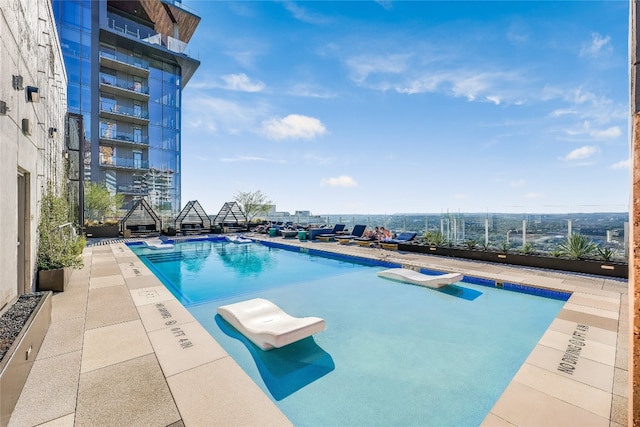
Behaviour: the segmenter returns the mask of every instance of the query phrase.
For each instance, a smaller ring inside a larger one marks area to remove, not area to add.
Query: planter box
[[[0,393],[2,397],[0,401],[0,425],[4,426],[8,425],[11,415],[19,397],[51,322],[51,293],[47,292],[42,298],[23,327],[20,333],[15,339],[0,363]]]
[[[69,281],[73,268],[67,267],[65,268],[50,270],[38,270],[38,291],[46,291],[63,292]]]
[[[443,247],[438,247],[426,245],[408,244],[398,244],[398,250],[402,251],[461,258],[489,262],[532,267],[597,275],[624,278],[628,278],[628,272],[629,268],[627,263],[609,262],[594,260],[577,260],[555,257],[536,255],[528,255],[516,253],[504,253],[492,251],[473,250],[461,248]]]
[[[89,226],[84,228],[85,234],[90,237],[119,237],[120,230],[118,224],[114,225]]]

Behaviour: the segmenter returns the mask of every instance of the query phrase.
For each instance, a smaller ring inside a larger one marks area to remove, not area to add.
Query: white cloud
[[[375,0],[376,3],[382,7],[387,10],[391,10],[393,8],[393,4],[392,0]]]
[[[597,57],[604,53],[608,53],[612,52],[611,39],[609,36],[604,37],[598,33],[591,33],[591,43],[583,45],[580,51],[580,56],[586,56]]]
[[[332,21],[329,17],[316,13],[311,12],[308,8],[302,7],[291,1],[287,1],[282,3],[286,10],[290,12],[293,16],[297,20],[311,24],[318,25],[324,25],[328,24]]]
[[[615,163],[611,165],[611,168],[614,169],[630,169],[631,165],[631,161],[630,159],[626,159]]]
[[[607,129],[597,130],[592,130],[590,133],[592,137],[599,138],[607,139],[612,138],[616,138],[620,136],[622,132],[618,126],[614,126]]]
[[[499,97],[497,96],[486,96],[486,99],[491,102],[492,102],[497,105],[500,105],[501,101]]]
[[[543,197],[542,194],[535,192],[529,192],[524,195],[524,198],[529,199],[538,199]]]
[[[562,158],[563,160],[568,161],[580,160],[585,159],[590,157],[597,152],[597,147],[593,146],[583,146],[572,151]]]
[[[329,178],[325,178],[321,180],[321,186],[344,187],[355,187],[359,185],[351,176],[341,175],[343,176]]]
[[[221,158],[220,161],[229,163],[232,162],[249,162],[253,161],[266,162],[270,162],[271,160],[266,158],[251,156],[237,156],[239,157],[229,158]]]
[[[407,61],[410,56],[405,54],[394,54],[396,55],[376,56],[372,56],[366,55],[349,58],[347,61],[347,65],[351,72],[353,80],[359,83],[364,82],[370,75],[377,74],[399,74],[404,72],[407,67]]]
[[[313,98],[328,99],[335,98],[337,95],[334,93],[330,92],[307,85],[303,84],[296,84],[289,89],[288,92],[289,95],[296,96]]]
[[[262,131],[268,138],[277,140],[288,139],[311,139],[324,134],[328,131],[321,121],[315,118],[302,115],[292,114],[282,118],[273,118],[262,122]]]
[[[265,87],[264,83],[260,81],[252,81],[246,74],[242,73],[240,74],[230,74],[221,76],[221,78],[225,83],[224,88],[230,90],[246,92],[258,92],[262,91]]]
[[[509,182],[509,186],[515,188],[519,187],[523,187],[525,184],[525,180],[521,179],[520,180],[516,180],[512,181]]]
[[[196,129],[200,132],[205,132],[213,134],[222,132],[226,132],[232,134],[239,134],[245,131],[255,131],[256,125],[256,117],[266,117],[269,106],[259,103],[255,103],[250,106],[247,106],[224,99],[203,95],[194,98],[188,103],[183,103],[183,117],[187,120],[184,126],[192,129]]]

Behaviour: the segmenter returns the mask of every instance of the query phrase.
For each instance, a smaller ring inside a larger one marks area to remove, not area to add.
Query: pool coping
[[[128,419],[130,410],[150,416],[149,425],[200,425],[204,423],[230,425],[291,425],[286,417],[123,242],[85,248],[85,268],[73,272],[69,289],[53,296],[52,325],[13,413],[10,425],[38,425],[50,422],[60,425],[93,424],[99,415],[111,414],[109,420]],[[626,425],[628,322],[627,280],[500,265],[363,247],[252,235],[254,239],[272,245],[340,256],[364,258],[385,265],[399,265],[432,271],[455,272],[499,283],[546,291],[572,293],[565,305],[485,419],[482,425]],[[154,378],[133,396],[106,395],[100,385],[141,371]],[[77,381],[62,394],[50,370],[59,363]],[[45,413],[32,410],[34,401],[42,401],[44,395],[61,402]],[[75,329],[71,339],[63,340],[72,324]],[[132,347],[125,352],[123,342]]]

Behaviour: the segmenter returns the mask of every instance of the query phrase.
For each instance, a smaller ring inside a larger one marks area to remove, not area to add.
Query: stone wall
[[[50,2],[49,0],[22,0],[18,1],[0,1],[0,101],[5,102],[9,110],[4,113],[0,112],[0,255],[0,307],[20,294],[35,289],[35,265],[39,203],[43,189],[50,180],[58,187],[64,179],[64,122],[66,110],[67,79]],[[29,101],[28,87],[37,88],[38,102]],[[14,83],[14,75],[22,78],[22,89]],[[18,202],[23,199],[24,210],[18,210]],[[25,184],[19,192],[19,181]],[[23,237],[22,242],[18,246],[18,237]]]

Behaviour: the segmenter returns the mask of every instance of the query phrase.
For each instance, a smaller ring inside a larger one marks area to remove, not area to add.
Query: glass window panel
[[[69,83],[67,92],[68,100],[68,107],[78,110],[80,109],[80,85],[73,83]]]
[[[84,1],[82,5],[82,28],[89,31],[91,30],[91,1]]]
[[[82,86],[81,89],[81,105],[82,111],[90,111],[91,109],[91,90],[89,86]]]
[[[61,39],[60,41],[63,54],[67,54],[75,56],[80,56],[80,31],[76,30],[67,27],[63,29]]]
[[[160,147],[162,143],[162,128],[159,126],[150,125],[152,126],[149,126],[149,146],[152,147],[157,148],[155,147]]]
[[[81,34],[81,45],[82,43],[81,52],[81,57],[83,58],[90,59],[91,49],[91,34],[88,32],[84,32],[84,30]]]
[[[91,66],[90,61],[86,60],[81,60],[81,84],[89,86],[91,85]],[[69,68],[66,69],[69,70]]]
[[[80,5],[75,2],[71,1],[62,1],[62,23],[67,25],[80,26]]]
[[[80,83],[81,74],[80,61],[77,57],[71,56],[67,56],[65,59],[65,66],[67,71],[68,79],[68,83]]]
[[[150,124],[152,125],[156,125],[161,126],[162,124],[162,106],[161,104],[153,103],[149,103],[149,114]]]
[[[162,160],[163,162],[162,156],[162,150],[153,148],[149,148],[149,167],[155,169],[162,170]]]
[[[69,169],[68,173],[69,175],[69,179],[74,180],[78,180],[79,178],[80,165],[79,156],[79,151],[75,151],[71,150],[72,151],[68,151],[69,161]]]
[[[161,103],[162,99],[163,86],[161,81],[156,79],[149,79],[149,88],[150,102]]]
[[[164,129],[163,134],[163,149],[168,150],[175,150],[175,131],[168,129]]]

